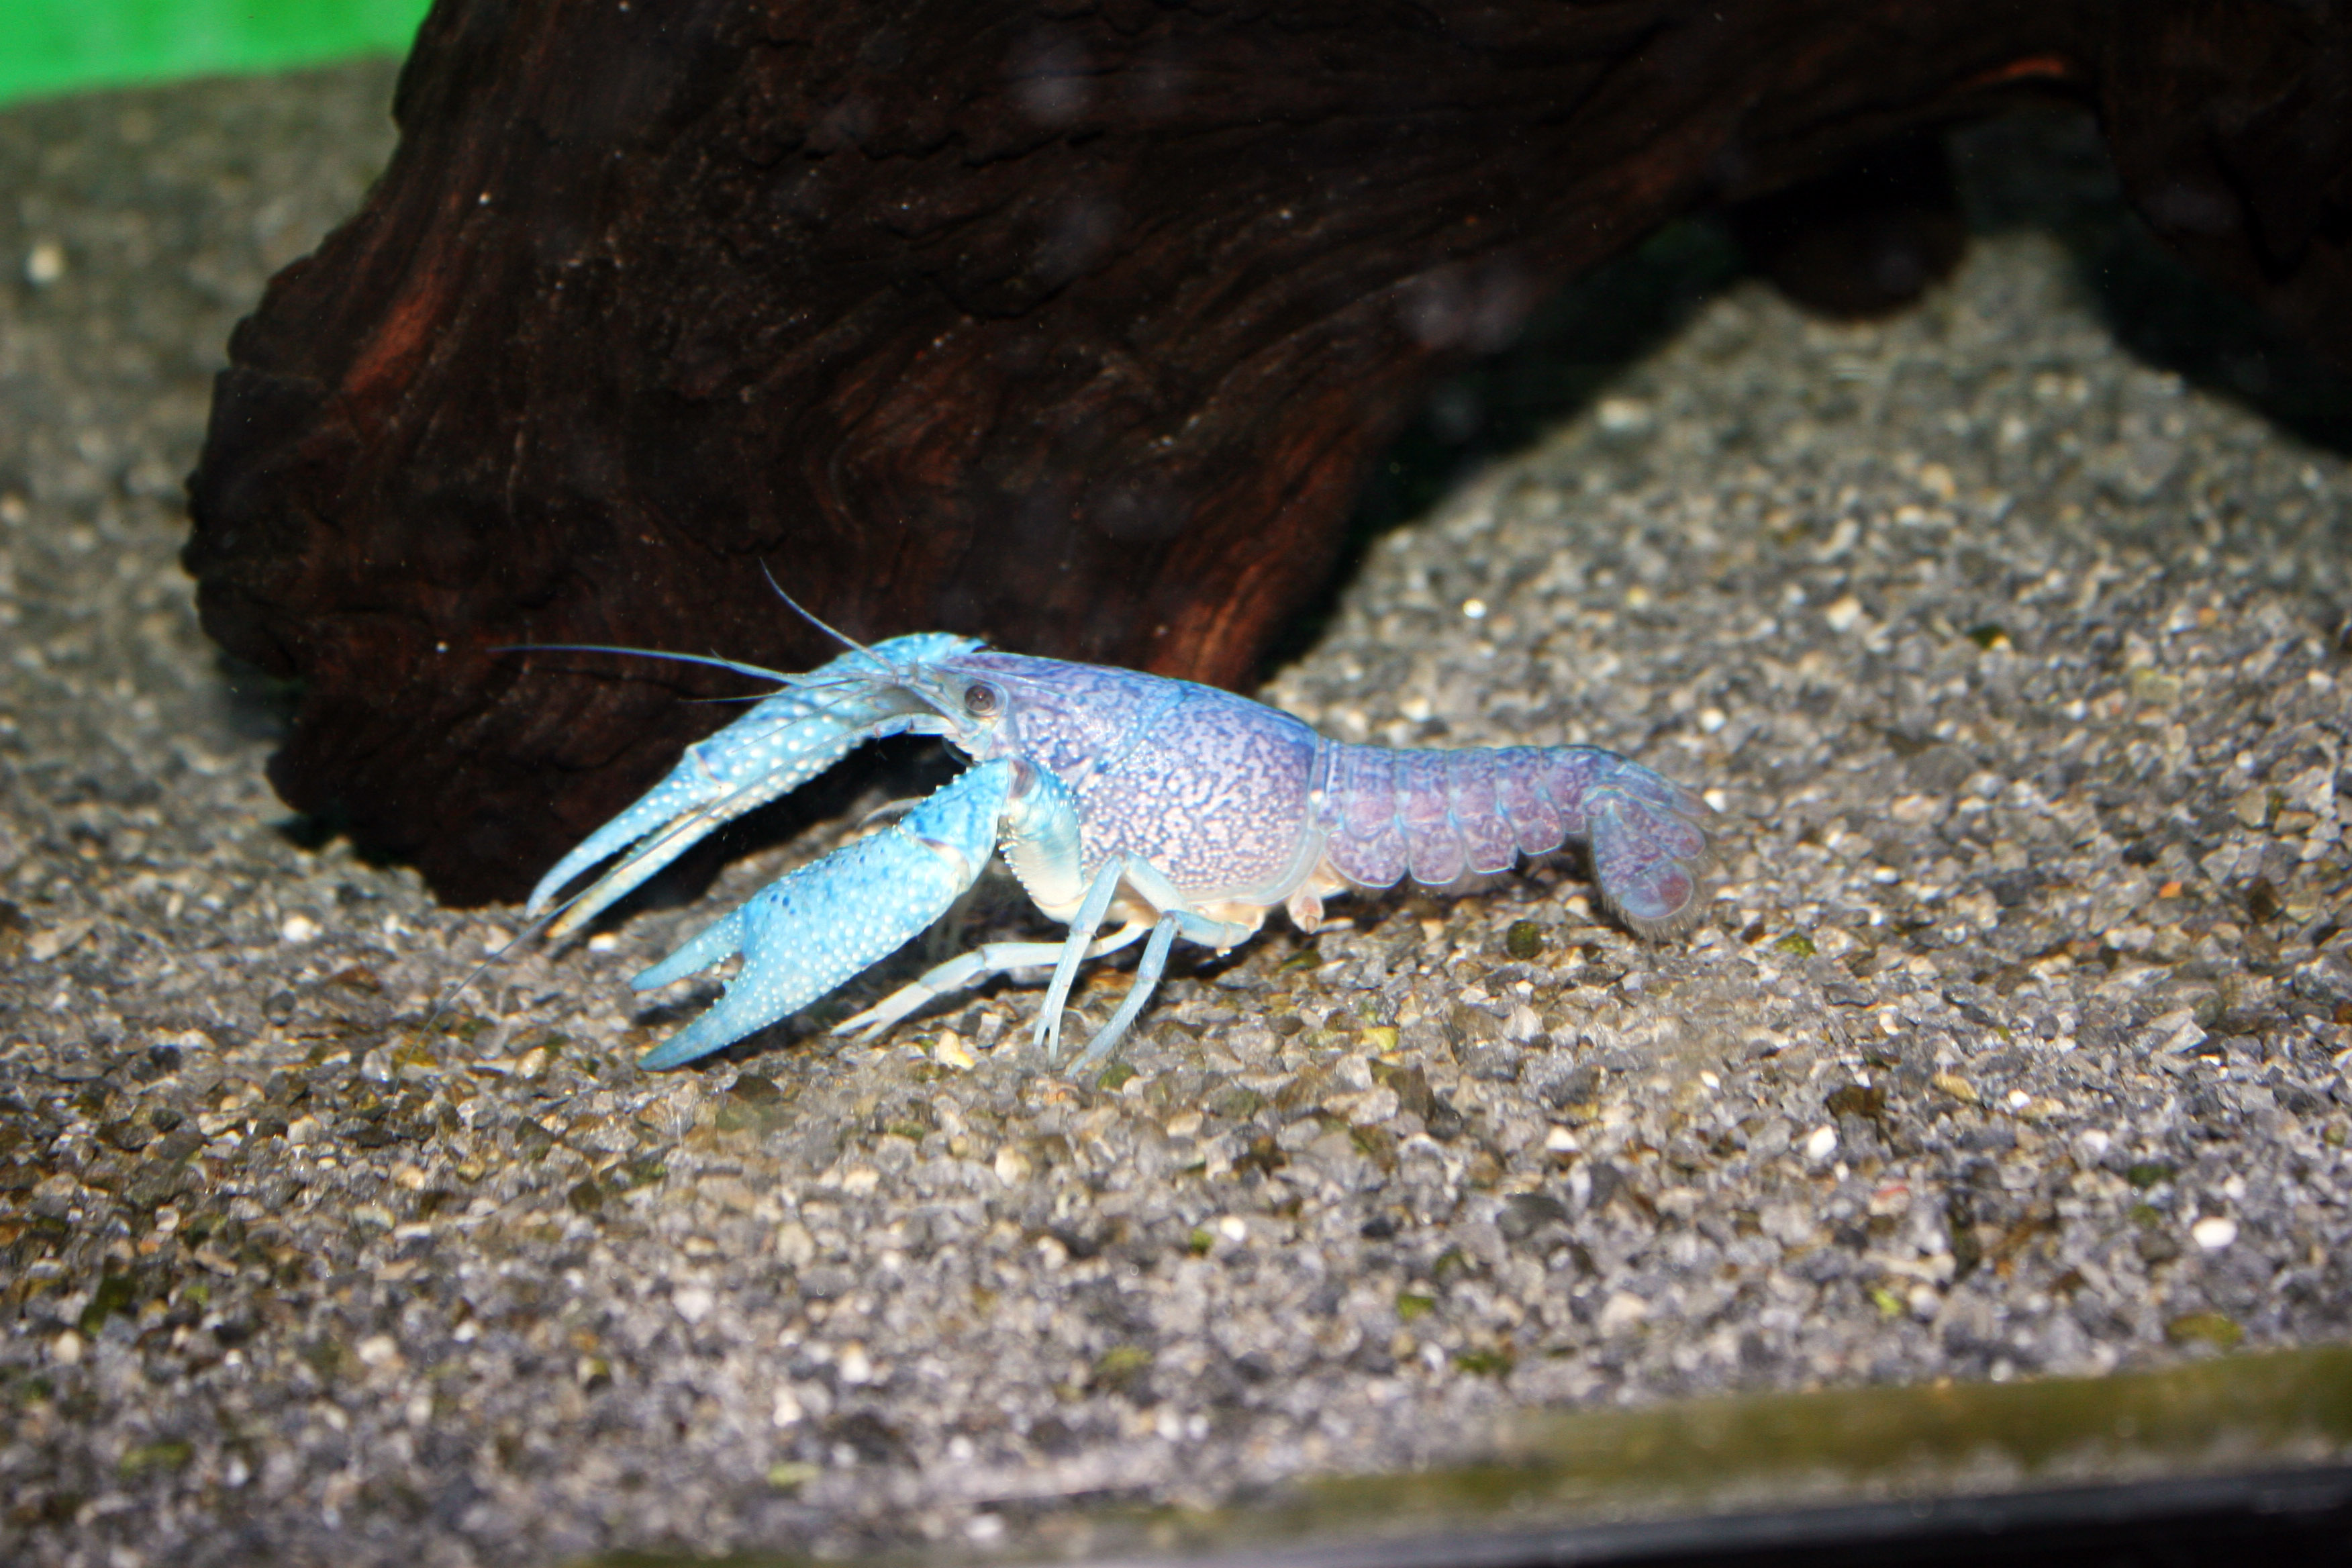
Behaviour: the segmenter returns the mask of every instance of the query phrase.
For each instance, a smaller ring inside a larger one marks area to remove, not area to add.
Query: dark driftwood
[[[1696,204],[1748,199],[1833,173],[1874,144],[2035,91],[2070,93],[2099,109],[2129,188],[2160,236],[2352,360],[2344,10],[2328,0],[1594,0],[1449,5],[1123,0],[438,0],[401,79],[399,153],[361,215],[283,275],[236,336],[193,494],[192,566],[208,627],[232,652],[303,684],[301,713],[272,775],[298,808],[341,811],[365,839],[415,859],[445,896],[507,896],[724,712],[676,700],[700,675],[531,664],[496,652],[510,642],[624,641],[803,668],[828,651],[772,597],[761,567],[855,633],[970,629],[1008,647],[1233,682],[1330,569],[1359,477],[1436,373],[1503,341],[1544,292]]]

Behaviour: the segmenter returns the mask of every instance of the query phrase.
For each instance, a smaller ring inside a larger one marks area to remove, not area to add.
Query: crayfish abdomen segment
[[[1465,874],[1506,871],[1519,855],[1544,855],[1571,839],[1591,839],[1596,879],[1605,900],[1642,930],[1670,928],[1692,907],[1707,854],[1704,805],[1679,785],[1619,754],[1591,747],[1403,751],[1327,742],[1319,782],[1326,865],[1360,887],[1386,887],[1408,874],[1423,885],[1443,886]]]

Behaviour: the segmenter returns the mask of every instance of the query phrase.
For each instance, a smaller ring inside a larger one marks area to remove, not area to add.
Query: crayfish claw
[[[998,819],[1012,788],[1013,764],[1002,762],[976,768],[939,791],[898,823],[788,873],[631,981],[643,992],[676,982],[740,952],[743,961],[720,1002],[640,1060],[649,1069],[677,1066],[728,1046],[797,1011],[874,964],[937,920],[977,878],[992,852]]]

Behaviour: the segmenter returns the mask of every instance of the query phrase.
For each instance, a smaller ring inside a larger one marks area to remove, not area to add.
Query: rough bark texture
[[[1798,0],[1770,6],[1646,0],[1442,5],[1076,1],[438,0],[401,81],[399,153],[362,213],[273,286],[235,338],[193,494],[192,567],[208,628],[235,654],[302,683],[301,710],[273,778],[296,807],[340,813],[375,847],[414,858],[446,897],[506,897],[724,714],[677,698],[716,687],[677,667],[527,661],[497,650],[512,642],[625,642],[803,668],[828,650],[773,598],[761,569],[854,633],[966,629],[1010,647],[1233,682],[1331,568],[1359,477],[1435,374],[1505,341],[1544,293],[1683,211],[1829,177],[1887,139],[2051,89],[2095,103],[2137,201],[2177,247],[2352,361],[2352,214],[2346,11],[2331,0]]]

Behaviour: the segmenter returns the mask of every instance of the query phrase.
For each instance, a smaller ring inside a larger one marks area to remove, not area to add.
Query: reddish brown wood
[[[362,212],[278,279],[235,338],[193,495],[192,567],[207,626],[232,652],[303,684],[301,710],[272,777],[298,808],[333,811],[458,900],[508,895],[722,714],[676,700],[705,679],[670,667],[626,679],[499,655],[516,641],[621,641],[803,668],[827,650],[773,600],[761,570],[855,633],[968,629],[1012,647],[1234,682],[1330,568],[1358,479],[1434,374],[1507,338],[1538,297],[1684,210],[1820,176],[1885,138],[2051,89],[2097,102],[2136,192],[2180,246],[2348,356],[2342,9],[2330,0],[1506,0],[1486,5],[1128,0],[437,0],[399,87],[400,151]]]

